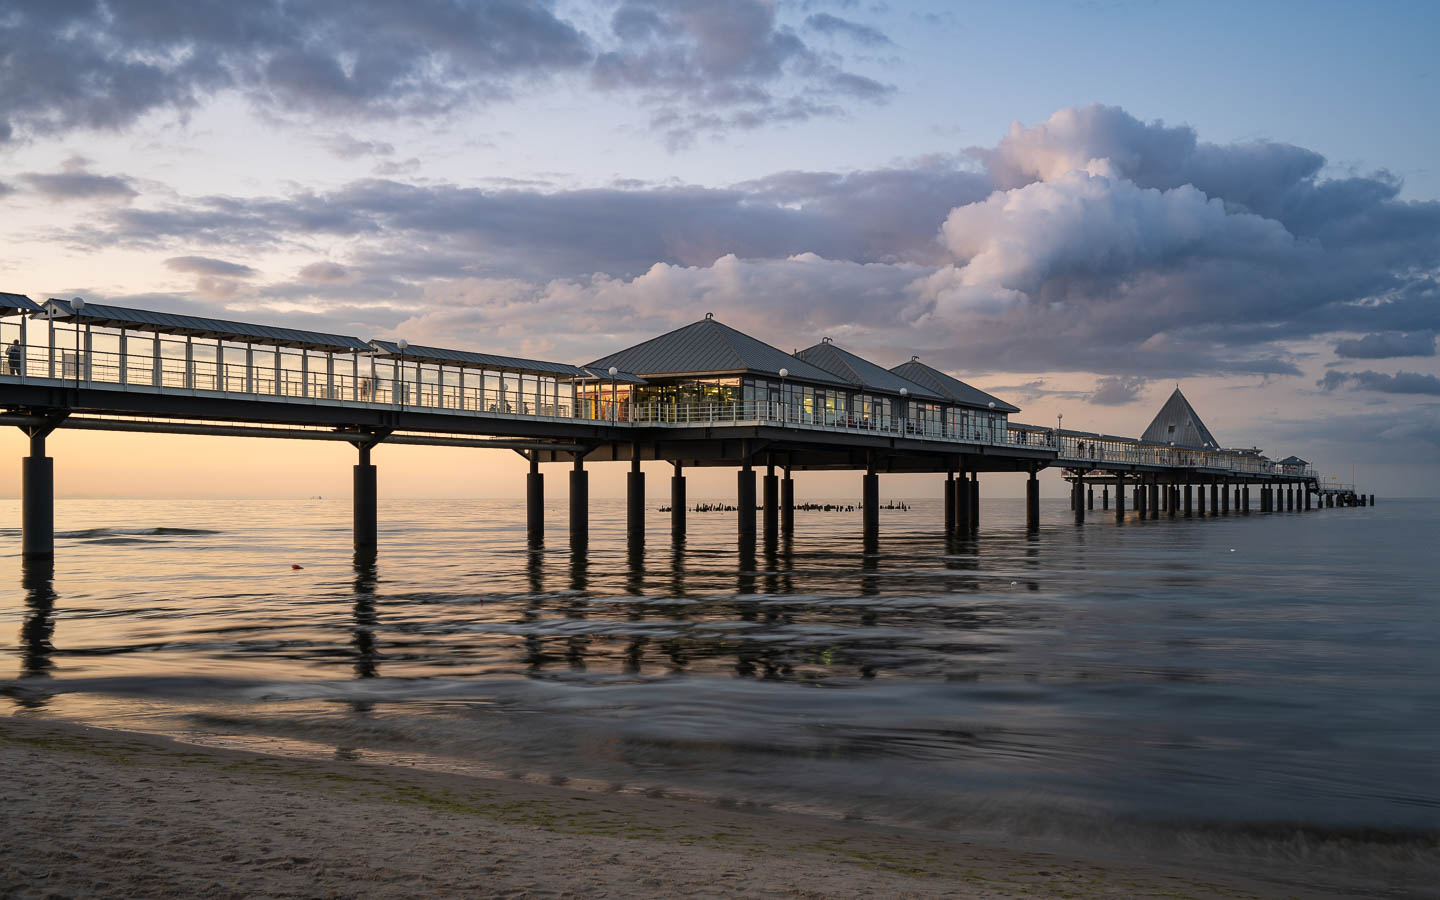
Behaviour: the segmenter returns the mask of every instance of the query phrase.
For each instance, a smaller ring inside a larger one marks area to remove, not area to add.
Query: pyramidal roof
[[[1219,449],[1219,444],[1177,386],[1150,424],[1141,436],[1142,441],[1195,449]]]
[[[944,400],[943,396],[935,391],[837,346],[827,338],[820,343],[794,354],[806,362],[816,365],[854,386],[894,394],[904,390],[911,396],[926,400]]]
[[[780,369],[787,369],[789,377],[804,381],[841,385],[835,375],[717,321],[707,314],[706,318],[592,362],[587,367],[605,370],[612,366],[639,375],[711,375],[747,373],[778,375]]]
[[[917,358],[913,357],[910,361],[894,367],[890,371],[908,380],[920,384],[959,405],[988,410],[992,402],[995,410],[1008,413],[1019,413],[1020,409],[939,370],[919,362]]]

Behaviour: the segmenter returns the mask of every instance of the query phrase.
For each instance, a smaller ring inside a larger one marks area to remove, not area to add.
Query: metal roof
[[[1019,413],[1019,408],[919,361],[917,356],[910,360],[889,370],[909,380],[923,385],[958,405],[982,409],[990,409],[993,402],[995,410],[1008,413]]]
[[[562,363],[409,344],[402,353],[397,342],[378,339],[369,342],[379,357],[404,359],[469,368],[500,370],[511,373],[550,376],[562,379],[592,379],[611,381],[607,368],[583,367]],[[626,372],[621,372],[613,378],[617,383],[644,384],[644,380]]]
[[[5,292],[0,292],[0,315],[10,315],[42,311],[42,307],[23,295]]]
[[[789,378],[823,385],[844,386],[833,374],[715,320],[708,313],[706,318],[590,363],[588,367],[602,371],[612,366],[644,376],[683,375],[729,375],[749,373],[777,376],[781,368],[787,369]]]
[[[897,395],[903,390],[910,395],[923,400],[944,401],[944,397],[933,390],[905,378],[855,354],[840,348],[827,338],[820,343],[798,352],[796,356],[829,372],[857,387]]]
[[[1141,441],[1162,444],[1172,444],[1178,447],[1208,450],[1219,449],[1219,444],[1177,387],[1141,436]]]
[[[86,303],[78,314],[69,302],[50,298],[44,307],[53,309],[57,318],[94,325],[258,344],[337,352],[370,351],[370,345],[356,337],[209,318],[99,304]]]
[[[1297,465],[1304,466],[1308,466],[1309,462],[1300,458],[1294,455],[1278,461],[1278,465],[1285,465],[1292,466]]]

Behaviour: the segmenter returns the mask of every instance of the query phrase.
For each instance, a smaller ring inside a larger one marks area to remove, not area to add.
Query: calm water
[[[7,600],[0,608],[0,690],[16,715],[59,716],[231,742],[656,790],[950,829],[1301,859],[1331,867],[1376,860],[1409,873],[1432,865],[1440,821],[1440,614],[1435,553],[1440,503],[1395,501],[1374,508],[1140,522],[1097,513],[1080,529],[1069,523],[1065,501],[1046,503],[1043,531],[1026,536],[1021,501],[987,501],[978,539],[951,543],[938,536],[939,506],[925,501],[883,514],[880,545],[866,553],[858,514],[799,512],[793,542],[746,558],[735,548],[733,513],[693,514],[685,550],[670,547],[667,514],[650,513],[651,543],[642,561],[624,553],[620,502],[594,502],[590,553],[575,559],[565,543],[563,505],[550,508],[551,544],[540,554],[526,552],[519,502],[387,503],[378,565],[357,568],[349,553],[349,502],[60,502],[55,572],[21,571],[15,502],[0,506]]]

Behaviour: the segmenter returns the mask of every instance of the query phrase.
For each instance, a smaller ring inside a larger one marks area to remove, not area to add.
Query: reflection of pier
[[[353,532],[357,551],[374,552],[378,542],[376,447],[401,443],[515,450],[528,458],[527,534],[537,546],[543,539],[544,463],[569,466],[571,546],[588,544],[588,463],[627,462],[627,537],[632,548],[644,547],[645,460],[671,462],[671,530],[675,541],[686,536],[685,467],[730,467],[738,470],[734,511],[741,540],[756,538],[758,522],[768,540],[794,529],[794,471],[859,470],[863,531],[873,536],[880,526],[879,478],[886,473],[942,474],[946,533],[965,535],[979,527],[981,473],[1029,472],[1029,524],[1039,525],[1037,472],[1062,467],[1073,481],[1072,510],[1082,520],[1095,486],[1123,513],[1127,488],[1140,515],[1196,510],[1226,513],[1232,488],[1244,513],[1254,488],[1262,511],[1308,508],[1313,495],[1330,505],[1363,505],[1373,498],[1323,481],[1302,460],[1270,460],[1255,450],[1225,449],[1216,444],[1178,390],[1139,440],[1011,423],[1019,409],[917,360],[886,369],[826,340],[791,355],[707,317],[692,324],[582,366],[544,361],[86,303],[78,298],[37,304],[18,294],[0,294],[0,339],[8,350],[0,375],[0,423],[20,427],[31,439],[23,467],[22,551],[33,558],[53,554],[53,460],[46,455],[46,439],[56,428],[340,441],[355,445]]]

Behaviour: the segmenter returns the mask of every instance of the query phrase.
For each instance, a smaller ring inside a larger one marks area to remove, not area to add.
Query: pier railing
[[[100,386],[194,394],[435,411],[466,415],[536,418],[608,423],[615,426],[674,427],[745,425],[901,437],[946,443],[1057,451],[1061,465],[1078,469],[1114,464],[1216,470],[1236,473],[1316,479],[1313,469],[1294,471],[1255,454],[1192,450],[1021,425],[980,423],[976,420],[863,414],[857,411],[805,408],[773,401],[639,402],[618,396],[618,391],[595,393],[596,383],[578,384],[506,372],[486,373],[432,365],[426,367],[364,354],[316,354],[263,346],[222,348],[217,359],[195,358],[189,342],[164,339],[133,339],[124,352],[30,343],[6,345],[0,364],[0,379],[53,385]]]

